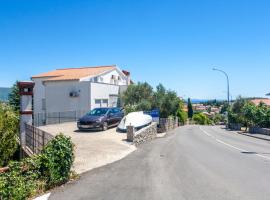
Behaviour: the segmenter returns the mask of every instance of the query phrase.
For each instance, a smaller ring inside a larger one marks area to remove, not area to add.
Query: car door
[[[122,119],[123,115],[119,108],[114,108],[113,111],[114,109],[113,113],[114,111],[115,124],[116,124],[120,123],[121,119]]]
[[[107,122],[109,126],[111,126],[115,123],[114,120],[114,115],[111,109],[110,109],[107,114]]]

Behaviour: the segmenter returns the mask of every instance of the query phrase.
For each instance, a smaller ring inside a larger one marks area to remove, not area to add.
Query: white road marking
[[[219,139],[218,139],[210,134],[206,131],[204,130],[200,127],[199,128],[203,133],[212,138],[216,141],[222,144],[237,150],[241,152],[252,152],[244,149],[242,149],[227,143]],[[270,157],[269,157],[256,153],[257,154],[253,154],[255,155],[262,158],[269,160],[270,160]]]
[[[243,152],[248,152],[248,151],[234,146],[224,142],[218,139],[215,139],[216,141],[220,143],[235,149],[240,151]]]

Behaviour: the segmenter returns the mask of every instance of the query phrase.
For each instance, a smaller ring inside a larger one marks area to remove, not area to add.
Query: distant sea
[[[191,102],[194,104],[204,103],[209,101],[213,101],[215,99],[191,99]],[[223,101],[225,100],[219,99],[216,100],[219,101]],[[187,101],[186,99],[185,101]]]
[[[0,101],[8,101],[8,96],[11,90],[11,88],[1,87],[0,88]]]

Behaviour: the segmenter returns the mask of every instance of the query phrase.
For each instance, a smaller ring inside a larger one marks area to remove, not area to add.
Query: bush
[[[67,137],[62,134],[58,135],[46,145],[42,152],[41,160],[42,166],[42,175],[47,178],[47,184],[50,188],[52,186],[61,184],[65,182],[69,179],[70,175],[71,168],[74,160],[74,146],[72,142],[70,137]]]
[[[216,124],[219,124],[221,122],[225,122],[226,120],[224,115],[220,114],[215,114],[213,118],[213,122]]]
[[[8,162],[13,156],[18,146],[18,142],[19,118],[17,113],[13,111],[13,109],[9,106],[4,104],[0,104],[0,166],[5,166]]]
[[[19,200],[26,199],[35,195],[40,191],[45,191],[45,189],[50,188],[55,185],[58,185],[65,182],[69,179],[71,172],[71,167],[73,163],[74,157],[74,152],[73,154],[74,146],[72,143],[70,138],[60,134],[48,143],[42,153],[33,157],[24,159],[20,162],[10,162],[8,166],[9,166],[9,171],[5,173],[0,174],[0,200],[18,199]]]
[[[176,114],[177,118],[178,116],[178,121],[183,125],[187,122],[188,116],[187,112],[180,110],[178,110]]]
[[[27,158],[20,162],[10,162],[9,167],[9,172],[4,173],[0,175],[0,199],[14,199],[18,200],[25,199],[34,195],[40,190],[44,187],[44,183],[40,180],[39,181],[40,175],[39,168],[40,166],[39,157],[36,157],[32,158]]]
[[[201,113],[197,113],[193,115],[193,120],[194,120],[196,124],[204,125],[208,125],[212,123],[211,121],[205,114]]]

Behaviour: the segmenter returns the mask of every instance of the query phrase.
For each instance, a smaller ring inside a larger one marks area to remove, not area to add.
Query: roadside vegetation
[[[17,113],[8,105],[4,103],[0,103],[0,167],[6,165],[14,156],[14,155],[18,148],[19,134],[19,128],[18,130],[19,122],[19,118]]]
[[[74,146],[70,138],[60,134],[53,139],[46,145],[41,154],[28,158],[20,159],[19,135],[19,105],[20,103],[19,90],[16,82],[13,86],[7,102],[0,102],[0,200],[7,200],[12,199],[21,200],[30,198],[47,190],[55,186],[60,185],[68,181],[73,174],[71,170],[74,159]]]
[[[241,124],[241,125],[246,127],[246,130],[251,127],[268,128],[270,128],[270,107],[261,102],[258,106],[246,99],[239,97],[233,104],[229,110],[228,115],[229,119],[229,123]]]
[[[13,161],[9,162],[8,167],[8,171],[4,173],[0,173],[0,200],[7,200],[12,199],[21,200],[29,198],[41,193],[55,186],[61,185],[69,180],[72,175],[71,167],[72,167],[74,159],[74,146],[69,137],[59,134],[46,145],[41,154],[34,156],[30,158],[26,158],[20,161]]]
[[[7,165],[9,161],[18,159],[19,143],[19,90],[16,82],[13,86],[10,93],[8,99],[10,100],[7,102],[0,102],[0,167]]]
[[[121,99],[125,106],[124,106],[126,114],[130,112],[139,111],[148,111],[154,109],[158,109],[160,112],[160,117],[165,118],[178,116],[181,123],[185,123],[187,119],[186,114],[183,110],[184,106],[184,102],[180,100],[175,91],[168,90],[161,84],[158,85],[155,90],[146,82],[142,83],[139,82],[138,84],[134,84],[129,86],[122,96]]]

